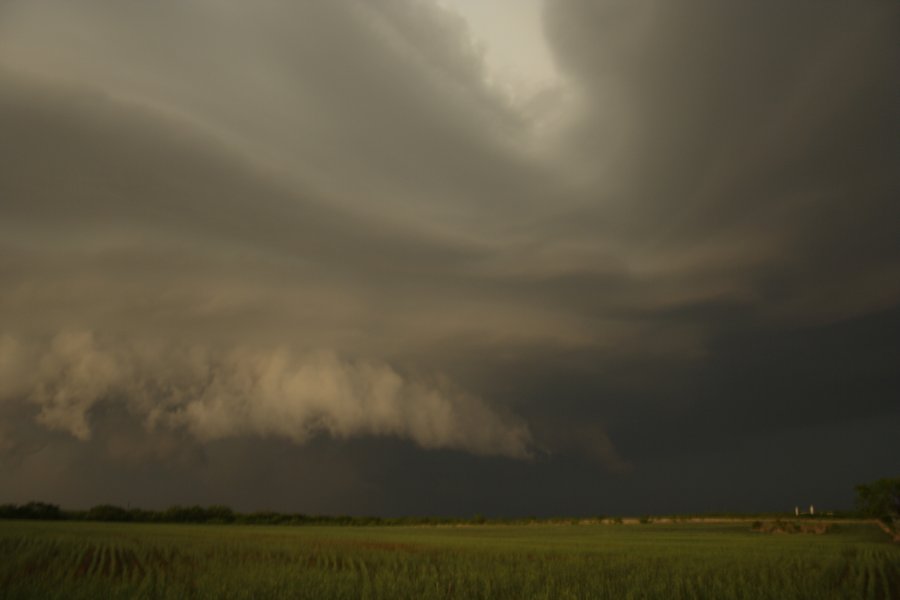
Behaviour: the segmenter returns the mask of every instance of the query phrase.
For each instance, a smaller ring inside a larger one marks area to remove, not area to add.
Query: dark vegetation
[[[458,525],[503,524],[515,525],[530,524],[555,524],[593,522],[623,523],[622,517],[606,517],[601,515],[584,518],[559,517],[489,518],[479,514],[470,518],[460,517],[412,516],[387,518],[378,516],[320,515],[266,511],[239,513],[226,506],[173,506],[164,510],[149,510],[104,504],[85,510],[64,510],[56,505],[40,502],[29,502],[21,505],[11,504],[0,505],[0,519],[154,523],[293,525],[369,526],[382,525]],[[876,518],[888,525],[900,523],[900,478],[884,478],[871,483],[857,485],[857,510],[828,512],[815,515],[801,515],[800,519],[843,518]],[[777,513],[734,514],[730,513],[709,513],[696,515],[675,515],[641,516],[639,522],[645,525],[654,522],[681,522],[696,518],[746,518],[779,519],[785,515]]]
[[[861,484],[856,486],[858,511],[863,515],[872,518],[876,518],[889,525],[897,523],[900,519],[900,478],[883,478],[868,484]]]
[[[113,505],[99,505],[86,510],[65,510],[56,505],[39,502],[30,502],[22,505],[10,504],[0,505],[0,519],[154,523],[289,525],[371,526],[412,525],[472,525],[495,524],[521,525],[532,524],[577,524],[585,522],[604,522],[612,524],[623,524],[623,518],[598,516],[581,518],[555,517],[489,518],[479,514],[472,517],[415,516],[393,517],[335,515],[313,515],[267,511],[239,513],[226,506],[173,506],[167,509],[155,511],[138,508],[125,508]],[[655,522],[685,522],[695,518],[716,519],[741,518],[779,518],[785,515],[764,513],[753,514],[710,513],[698,515],[642,516],[638,521],[643,524]],[[852,512],[834,512],[812,517],[805,515],[801,518],[851,518],[862,516]]]
[[[94,521],[105,522],[166,523],[284,525],[321,525],[354,526],[393,525],[483,524],[489,522],[494,523],[525,524],[533,522],[578,522],[579,519],[539,519],[530,517],[518,519],[489,519],[480,515],[470,518],[444,517],[409,517],[387,518],[374,516],[322,515],[310,515],[299,513],[283,513],[271,511],[263,511],[248,513],[239,513],[226,506],[173,506],[167,509],[156,511],[137,508],[125,508],[113,505],[99,505],[86,510],[63,510],[59,506],[40,502],[30,502],[22,505],[8,504],[0,505],[0,519]]]

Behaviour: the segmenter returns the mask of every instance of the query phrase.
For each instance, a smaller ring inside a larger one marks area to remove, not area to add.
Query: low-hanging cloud
[[[341,439],[357,436],[390,436],[412,440],[423,448],[463,450],[477,454],[524,458],[529,455],[530,433],[525,425],[512,416],[502,416],[478,399],[456,389],[447,381],[420,382],[403,376],[386,364],[374,361],[344,361],[330,351],[297,355],[287,348],[263,349],[235,348],[224,352],[201,346],[173,347],[169,343],[102,342],[91,332],[61,332],[42,347],[27,347],[8,335],[0,340],[0,370],[4,375],[3,401],[25,401],[37,407],[36,421],[48,429],[63,431],[85,442],[92,437],[91,414],[108,403],[119,403],[148,429],[183,429],[202,442],[242,436],[279,437],[301,444],[322,433]]]
[[[781,428],[803,429],[815,420],[839,431],[847,420],[896,419],[898,314],[900,299],[898,84],[900,8],[895,0],[776,1],[545,0],[543,17],[547,46],[559,71],[559,87],[534,98],[505,98],[452,2],[412,0],[306,2],[217,0],[137,2],[32,0],[0,3],[0,335],[0,450],[22,456],[46,447],[36,464],[59,464],[58,456],[117,456],[123,452],[163,469],[178,446],[195,474],[194,454],[247,450],[234,479],[254,477],[269,447],[285,445],[326,472],[351,463],[377,474],[396,462],[398,475],[357,489],[385,489],[384,507],[408,495],[425,506],[484,508],[423,498],[465,497],[473,484],[454,486],[449,472],[466,463],[465,480],[495,482],[491,467],[518,473],[520,487],[495,492],[498,500],[585,489],[585,503],[625,492],[594,479],[595,471],[640,480],[648,463],[690,452],[707,456]],[[141,431],[139,451],[106,445],[126,417],[126,432]],[[533,447],[541,461],[477,461],[465,453],[525,457]],[[418,452],[386,437],[464,453]],[[414,464],[424,465],[414,494],[403,487]],[[880,457],[847,448],[858,463],[877,464]]]

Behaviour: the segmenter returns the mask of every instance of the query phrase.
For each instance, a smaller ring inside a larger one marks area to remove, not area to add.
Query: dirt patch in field
[[[390,551],[394,552],[398,551],[405,552],[421,552],[425,549],[420,546],[408,543],[388,542],[366,541],[353,543],[351,545],[358,548]]]
[[[819,535],[828,533],[837,527],[834,523],[814,522],[803,522],[776,520],[774,521],[755,521],[752,525],[751,529],[757,532],[775,534],[815,534]]]
[[[363,550],[373,550],[391,552],[420,553],[424,553],[429,551],[428,547],[420,545],[402,542],[395,542],[371,540],[329,540],[331,541],[320,540],[317,544],[317,550],[332,550],[336,548],[341,548]]]
[[[82,577],[87,575],[93,562],[95,552],[93,548],[88,548],[83,554],[75,573],[76,577]]]
[[[891,537],[892,541],[896,543],[900,543],[900,529],[895,529],[880,520],[875,520],[875,524]]]

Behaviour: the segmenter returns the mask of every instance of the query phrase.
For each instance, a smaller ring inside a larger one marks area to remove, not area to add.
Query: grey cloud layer
[[[209,0],[144,3],[37,0],[0,4],[0,223],[0,370],[0,450],[63,444],[44,430],[62,431],[98,448],[122,410],[152,445],[207,446],[269,437],[315,445],[319,432],[341,440],[375,436],[411,440],[421,447],[564,462],[580,456],[608,472],[640,478],[642,462],[684,451],[717,452],[725,439],[758,436],[777,427],[801,427],[813,408],[824,425],[895,414],[897,383],[888,366],[898,350],[892,339],[900,296],[898,85],[900,10],[891,0],[733,4],[704,0],[547,0],[544,13],[546,35],[566,86],[528,102],[513,102],[494,87],[462,20],[424,0],[317,2]],[[378,485],[404,490],[397,477]]]
[[[900,185],[897,171],[889,165],[898,156],[896,84],[898,9],[891,2],[764,2],[741,6],[698,0],[684,3],[548,1],[547,30],[562,66],[578,84],[587,107],[568,133],[574,162],[606,156],[602,169],[587,163],[597,177],[583,193],[604,198],[565,218],[567,227],[588,240],[595,237],[599,227],[629,239],[631,264],[636,271],[659,282],[670,279],[702,296],[729,297],[798,319],[825,311],[827,319],[894,305],[897,298],[897,204],[891,200]],[[829,284],[837,275],[843,282],[839,288]]]
[[[505,206],[523,199],[538,180],[510,150],[520,122],[503,102],[482,85],[482,66],[458,22],[426,2],[393,1],[374,4],[358,2],[304,3],[267,0],[252,7],[241,2],[164,2],[146,6],[96,1],[78,3],[40,2],[9,9],[4,46],[19,66],[38,72],[97,85],[110,92],[180,114],[224,137],[257,160],[289,172],[302,182],[329,190],[335,199],[366,204],[373,213],[402,208],[415,216],[477,223],[467,209],[485,200]]]

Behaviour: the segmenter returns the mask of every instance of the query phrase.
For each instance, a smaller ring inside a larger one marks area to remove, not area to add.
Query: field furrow
[[[240,598],[281,597],[318,599],[343,598],[491,599],[522,598],[652,598],[841,599],[846,598],[891,599],[900,597],[900,548],[871,525],[847,526],[830,533],[788,535],[751,533],[745,525],[639,525],[428,527],[305,527],[126,525],[86,523],[45,523],[0,521],[0,598]]]

